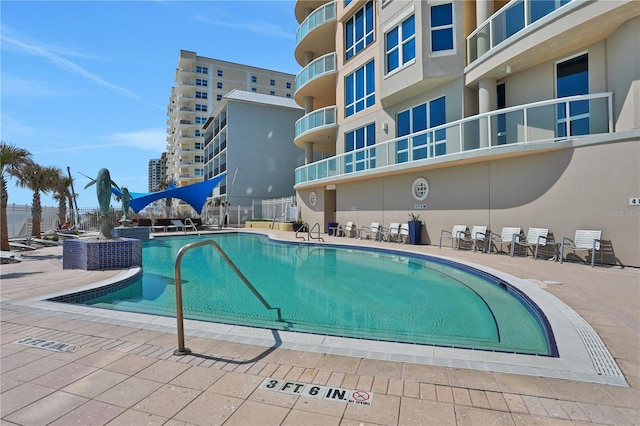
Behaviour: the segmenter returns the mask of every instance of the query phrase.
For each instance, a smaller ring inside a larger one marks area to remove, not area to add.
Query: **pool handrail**
[[[281,309],[277,307],[271,307],[270,305],[250,282],[223,250],[217,242],[209,239],[187,244],[181,247],[177,254],[174,266],[174,271],[176,298],[176,313],[178,341],[178,349],[174,350],[174,355],[180,356],[190,354],[191,350],[185,347],[184,338],[183,311],[181,280],[181,262],[184,255],[187,251],[200,246],[211,245],[231,268],[260,302],[269,310],[277,310],[277,321],[282,322]]]
[[[308,232],[309,241],[312,241],[310,240],[315,239],[324,242],[324,240],[320,235],[320,233],[321,227],[319,223],[316,223]],[[313,237],[312,232],[317,229],[317,237]]]

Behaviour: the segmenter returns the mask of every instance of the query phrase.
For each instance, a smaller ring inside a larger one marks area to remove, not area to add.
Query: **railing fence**
[[[275,199],[270,199],[254,201],[251,206],[206,206],[201,215],[194,214],[191,218],[201,218],[203,225],[232,227],[241,228],[246,221],[254,219],[266,219],[280,221],[295,221],[297,217],[297,212],[295,196]],[[26,237],[31,235],[32,225],[32,213],[30,205],[18,205],[10,203],[7,207],[7,227],[10,238]],[[101,215],[99,208],[81,208],[67,211],[67,217],[65,221],[83,231],[94,231],[98,229],[98,220]],[[41,222],[41,232],[53,231],[61,228],[65,223],[60,223],[57,207],[42,207]],[[109,217],[115,224],[123,217],[123,208],[112,207],[109,211]],[[138,214],[132,211],[128,212],[130,219],[151,218],[156,216],[143,211]]]

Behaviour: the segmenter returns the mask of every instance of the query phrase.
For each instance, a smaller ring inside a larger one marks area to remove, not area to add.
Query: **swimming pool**
[[[184,318],[276,329],[379,340],[552,356],[558,356],[554,338],[544,315],[530,299],[520,291],[490,274],[446,260],[392,250],[353,248],[324,244],[298,244],[272,241],[265,236],[238,233],[207,236],[217,242],[271,306],[280,308],[284,322],[278,322],[276,313],[264,307],[213,249],[204,247],[188,251],[183,258],[182,279]],[[162,237],[145,242],[143,246],[144,275],[139,279],[88,292],[62,296],[52,300],[84,304],[102,308],[170,316],[175,315],[174,262],[178,251],[183,245],[200,240],[196,237]]]

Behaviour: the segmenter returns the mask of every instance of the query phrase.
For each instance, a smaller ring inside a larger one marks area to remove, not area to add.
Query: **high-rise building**
[[[161,159],[150,159],[148,166],[148,192],[158,191],[159,185],[163,182],[162,177],[162,163]]]
[[[355,222],[358,227],[375,223],[408,222],[410,213],[421,215],[423,244],[437,244],[440,233],[456,224],[485,225],[498,234],[502,227],[520,226],[525,233],[529,227],[548,227],[558,242],[578,229],[601,229],[609,252],[604,262],[640,266],[640,166],[640,82],[638,38],[640,31],[640,8],[635,0],[491,1],[297,0],[294,13],[299,23],[294,54],[302,69],[296,80],[295,100],[306,112],[296,125],[295,145],[305,150],[306,164],[296,170],[296,191],[308,223]]]
[[[175,74],[175,86],[172,88],[167,111],[168,118],[167,125],[167,179],[179,187],[204,181],[204,144],[202,127],[215,107],[222,99],[224,95],[234,89],[288,98],[293,98],[295,76],[281,72],[199,56],[194,52],[180,50],[178,64]]]

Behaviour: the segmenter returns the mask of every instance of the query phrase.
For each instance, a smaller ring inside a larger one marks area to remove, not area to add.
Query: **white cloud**
[[[55,86],[42,84],[35,80],[31,80],[13,76],[2,73],[2,97],[14,95],[22,97],[55,97],[68,96],[70,92],[67,90],[63,90]]]
[[[4,43],[18,49],[23,52],[46,59],[58,67],[72,73],[77,74],[88,80],[92,81],[102,86],[145,104],[158,108],[163,109],[165,108],[150,103],[132,91],[109,82],[85,69],[75,63],[60,56],[53,51],[47,49],[45,45],[30,44],[5,35],[0,35],[0,39]]]
[[[107,137],[106,140],[111,141],[110,145],[121,146],[126,146],[143,150],[153,151],[159,153],[166,150],[167,141],[166,143],[167,133],[166,128],[154,128],[152,129],[147,129],[131,132],[126,132],[116,133]]]
[[[195,19],[209,25],[237,30],[243,32],[247,31],[272,37],[286,38],[291,39],[295,37],[291,32],[269,22],[260,20],[240,23],[234,23],[230,21],[217,21],[199,14]]]

